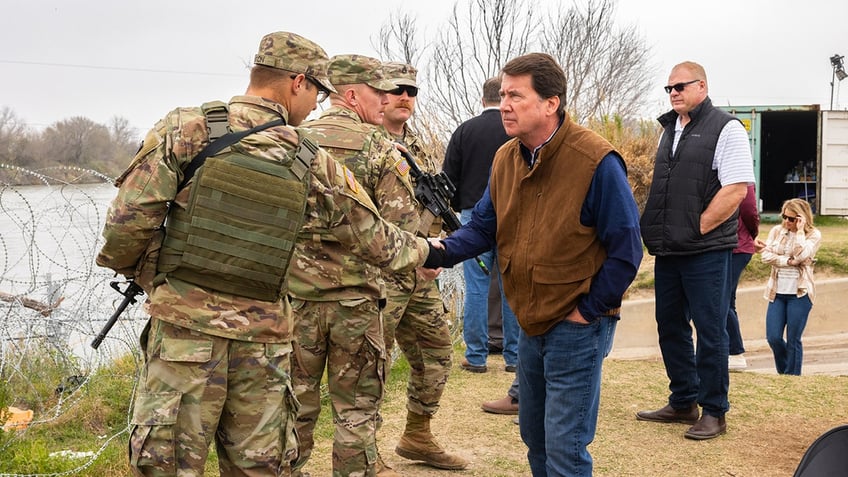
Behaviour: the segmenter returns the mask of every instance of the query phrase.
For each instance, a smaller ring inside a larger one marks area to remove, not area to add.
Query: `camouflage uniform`
[[[298,406],[291,387],[290,362],[293,320],[289,300],[264,301],[218,292],[170,277],[151,291],[146,305],[151,318],[141,338],[145,361],[137,389],[130,439],[130,461],[138,475],[202,475],[210,443],[216,442],[221,475],[288,475],[297,452],[294,425]],[[186,208],[194,182],[177,191],[187,164],[208,142],[207,124],[200,108],[179,108],[169,113],[147,134],[142,147],[125,173],[118,180],[119,192],[111,205],[103,232],[105,242],[96,263],[132,277],[157,227],[161,225],[170,207]],[[371,200],[348,171],[324,151],[317,151],[308,175],[304,226],[320,227],[359,257],[383,267],[408,270],[423,263],[428,249],[426,242],[401,231],[381,220]],[[326,81],[326,54],[317,44],[292,33],[278,32],[264,37],[255,62],[296,73],[304,73],[331,90]],[[255,96],[236,96],[229,102],[229,124],[235,132],[279,119],[288,120],[288,111],[278,103]],[[239,145],[253,156],[279,161],[299,143],[295,128],[278,126],[244,138]]]
[[[451,368],[452,346],[447,317],[437,282],[433,280],[423,280],[413,271],[405,273],[383,273],[386,284],[387,305],[383,312],[384,332],[386,348],[390,351],[396,341],[410,364],[410,377],[408,391],[408,409],[418,414],[432,415],[436,413]],[[405,127],[405,136],[395,138],[407,146],[422,171],[435,173],[439,171],[434,161],[417,146],[419,139]],[[415,230],[421,235],[436,237],[440,234],[440,220],[435,220],[429,212],[419,210],[421,220]],[[384,219],[403,227],[387,214],[382,214]],[[422,234],[419,229],[426,231]]]
[[[336,429],[332,455],[333,475],[374,476],[377,461],[376,428],[377,410],[383,396],[386,357],[380,311],[384,293],[380,270],[351,255],[332,240],[319,228],[303,230],[307,239],[298,243],[291,275],[290,287],[295,315],[296,350],[293,377],[295,391],[301,406],[297,424],[298,435],[301,439],[301,457],[295,467],[301,469],[312,452],[314,427],[321,409],[320,384],[326,365],[329,391]],[[380,128],[366,123],[338,97],[333,97],[334,105],[318,118],[303,125],[311,131],[311,137],[355,175],[366,193],[372,197],[381,214],[401,218],[400,223],[412,223],[417,217],[413,190],[408,178],[408,166]],[[379,60],[355,55],[341,55],[332,57],[327,71],[335,87],[351,84],[366,84],[380,91],[392,90],[395,85],[382,79]]]
[[[410,367],[410,374],[407,390],[407,409],[410,417],[425,421],[430,419],[437,411],[452,365],[452,344],[446,310],[436,281],[422,279],[413,271],[401,273],[383,273],[386,283],[387,305],[383,312],[385,342],[387,349],[391,350],[396,340]],[[427,448],[426,452],[403,453],[403,447],[410,447],[403,438],[395,451],[405,457],[414,455],[415,460],[423,460],[430,465],[452,469],[462,469],[468,464],[464,459],[445,453],[435,442],[432,435],[428,435],[420,445],[412,445],[416,449]],[[438,173],[440,168],[424,146],[423,142],[405,123],[401,134],[393,137],[396,142],[404,144],[423,173]],[[417,88],[416,71],[412,66],[401,63],[385,63],[384,68],[387,77],[399,87],[403,85]],[[436,237],[441,234],[441,220],[419,205],[419,221],[416,229],[419,235]],[[401,225],[391,215],[382,214],[387,221]]]

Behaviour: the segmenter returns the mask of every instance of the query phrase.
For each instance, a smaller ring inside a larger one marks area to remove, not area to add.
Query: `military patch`
[[[402,157],[398,162],[396,162],[395,166],[397,170],[400,174],[401,176],[405,176],[409,173],[410,169],[410,166],[406,159]]]
[[[353,172],[344,165],[344,172],[346,180],[348,186],[355,194],[358,193],[358,183]]]

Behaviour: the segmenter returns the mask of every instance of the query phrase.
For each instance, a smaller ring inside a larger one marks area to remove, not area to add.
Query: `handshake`
[[[437,238],[428,238],[429,249],[429,253],[423,265],[417,269],[418,275],[425,279],[430,280],[436,279],[441,272],[446,259],[446,250],[442,241]]]

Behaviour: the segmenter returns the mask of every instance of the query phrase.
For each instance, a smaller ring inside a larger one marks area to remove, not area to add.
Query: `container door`
[[[821,144],[821,163],[819,180],[820,186],[820,215],[848,215],[848,111],[822,111]]]

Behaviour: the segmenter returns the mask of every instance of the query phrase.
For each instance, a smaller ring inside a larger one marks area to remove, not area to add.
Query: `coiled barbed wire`
[[[108,369],[117,357],[130,356],[137,369],[140,357],[136,337],[146,318],[138,305],[125,314],[98,352],[87,345],[112,312],[117,294],[107,285],[114,277],[111,272],[94,265],[94,257],[101,244],[100,234],[109,200],[116,194],[111,179],[99,172],[75,167],[59,167],[31,170],[0,163],[0,383],[4,407],[13,406],[33,411],[33,418],[24,429],[3,432],[0,442],[0,456],[11,451],[40,426],[56,422],[75,408],[92,389],[91,378],[99,370]],[[53,476],[76,474],[90,466],[112,441],[129,430],[129,406],[124,425],[116,429],[109,429],[93,455],[85,460],[76,460],[74,468],[56,473],[5,473],[0,476],[47,475]],[[131,390],[135,385],[135,376],[120,376]],[[36,185],[11,185],[20,181]]]

